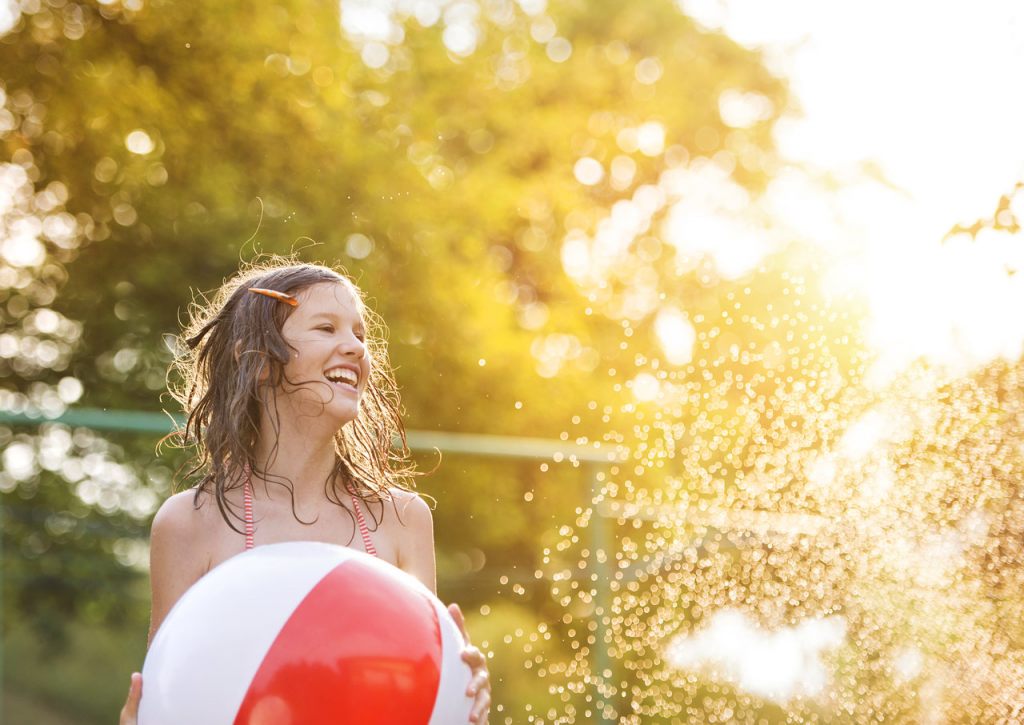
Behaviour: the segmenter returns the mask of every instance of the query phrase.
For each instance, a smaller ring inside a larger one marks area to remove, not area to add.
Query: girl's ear
[[[234,347],[234,357],[237,364],[240,360],[240,358],[242,341],[238,339]],[[269,370],[265,367],[260,371],[259,382],[265,382],[269,377]]]

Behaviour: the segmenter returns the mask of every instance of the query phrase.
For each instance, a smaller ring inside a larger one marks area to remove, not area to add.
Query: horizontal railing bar
[[[407,441],[410,448],[417,451],[430,451],[438,448],[443,452],[482,456],[540,460],[551,459],[605,464],[623,460],[625,454],[621,448],[603,448],[541,438],[435,431],[411,430],[406,432]],[[70,408],[56,416],[0,411],[0,424],[33,425],[52,423],[85,427],[97,430],[111,430],[161,434],[168,434],[184,421],[180,415],[142,411],[89,408]]]

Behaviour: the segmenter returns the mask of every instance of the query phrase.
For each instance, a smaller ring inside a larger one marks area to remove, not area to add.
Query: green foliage
[[[0,41],[0,78],[18,128],[0,137],[3,154],[24,168],[36,191],[58,181],[81,233],[63,247],[45,238],[47,258],[30,281],[4,276],[0,308],[5,328],[42,338],[29,324],[38,310],[48,308],[84,325],[66,360],[38,369],[0,357],[5,385],[31,402],[63,378],[74,377],[85,388],[78,405],[159,411],[169,355],[161,335],[175,332],[194,290],[211,290],[256,252],[302,249],[301,258],[345,263],[387,322],[409,428],[569,438],[570,419],[581,416],[571,437],[601,440],[605,405],[622,397],[621,377],[637,367],[614,315],[583,313],[589,302],[562,270],[560,241],[570,227],[592,227],[616,200],[644,183],[654,183],[676,156],[710,156],[725,149],[771,151],[771,119],[744,129],[727,129],[718,116],[717,96],[728,87],[759,92],[784,109],[785,89],[752,52],[698,28],[668,1],[554,3],[548,14],[573,51],[565,62],[553,62],[530,34],[535,21],[516,10],[507,22],[484,22],[477,51],[463,58],[446,50],[439,29],[409,21],[387,67],[370,69],[340,32],[337,5],[289,0],[266,7],[231,1],[202,6],[157,0],[136,11],[131,4],[42,3]],[[71,445],[70,457],[107,457],[85,475],[58,464],[4,483],[4,623],[30,621],[56,645],[67,622],[125,620],[145,626],[145,596],[124,596],[142,577],[124,564],[127,542],[144,540],[152,504],[167,494],[174,457],[155,458],[151,437],[118,435],[115,448],[91,438]],[[495,582],[504,571],[529,580],[538,566],[537,539],[586,501],[590,473],[563,463],[542,474],[535,463],[484,462],[452,456],[421,486],[440,501],[435,515],[442,587],[472,609],[510,595]],[[628,189],[581,185],[573,177],[575,160],[588,155],[607,165],[623,152],[635,161],[637,172]],[[617,148],[618,132],[650,121],[662,124],[669,153],[646,155]],[[555,375],[539,375],[534,347],[555,335],[586,353],[567,357]],[[82,482],[111,474],[115,463],[135,472],[107,503],[81,499]],[[550,603],[534,586],[520,608],[486,619],[492,628],[543,616]],[[42,432],[0,428],[0,443],[20,442],[40,450]],[[752,190],[765,183],[763,169],[739,165],[734,177]],[[132,131],[142,129],[154,145],[150,153],[132,153],[125,141]],[[358,232],[373,241],[367,257],[348,255],[347,240]],[[656,58],[661,80],[638,81],[638,63]],[[524,684],[498,695],[522,702],[532,687]],[[714,291],[704,290],[694,304],[713,304]],[[36,284],[46,273],[57,299]],[[480,552],[486,568],[463,567]]]

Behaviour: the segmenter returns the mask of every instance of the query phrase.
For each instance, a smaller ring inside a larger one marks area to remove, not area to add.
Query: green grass
[[[23,629],[11,631],[3,642],[4,676],[3,723],[11,725],[39,725],[73,723],[77,725],[107,725],[116,722],[127,691],[131,672],[140,669],[144,655],[146,631],[133,629],[74,623],[69,628],[69,643],[67,649],[57,654],[46,653],[31,632]]]
[[[7,725],[83,725],[91,721],[77,718],[55,710],[44,702],[37,701],[19,692],[5,688],[2,694],[3,702],[0,712],[0,721]]]

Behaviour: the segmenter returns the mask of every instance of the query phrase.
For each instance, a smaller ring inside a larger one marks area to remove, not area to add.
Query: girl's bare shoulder
[[[221,517],[216,505],[210,496],[201,493],[197,503],[195,489],[189,489],[170,496],[161,506],[155,515],[152,526],[152,539],[174,545],[178,548],[203,548],[210,543],[207,538],[218,528],[213,525]]]
[[[405,519],[411,518],[421,523],[425,520],[429,523],[432,519],[431,507],[421,495],[415,491],[393,487],[388,490],[394,502],[394,509],[403,523],[409,524]]]

